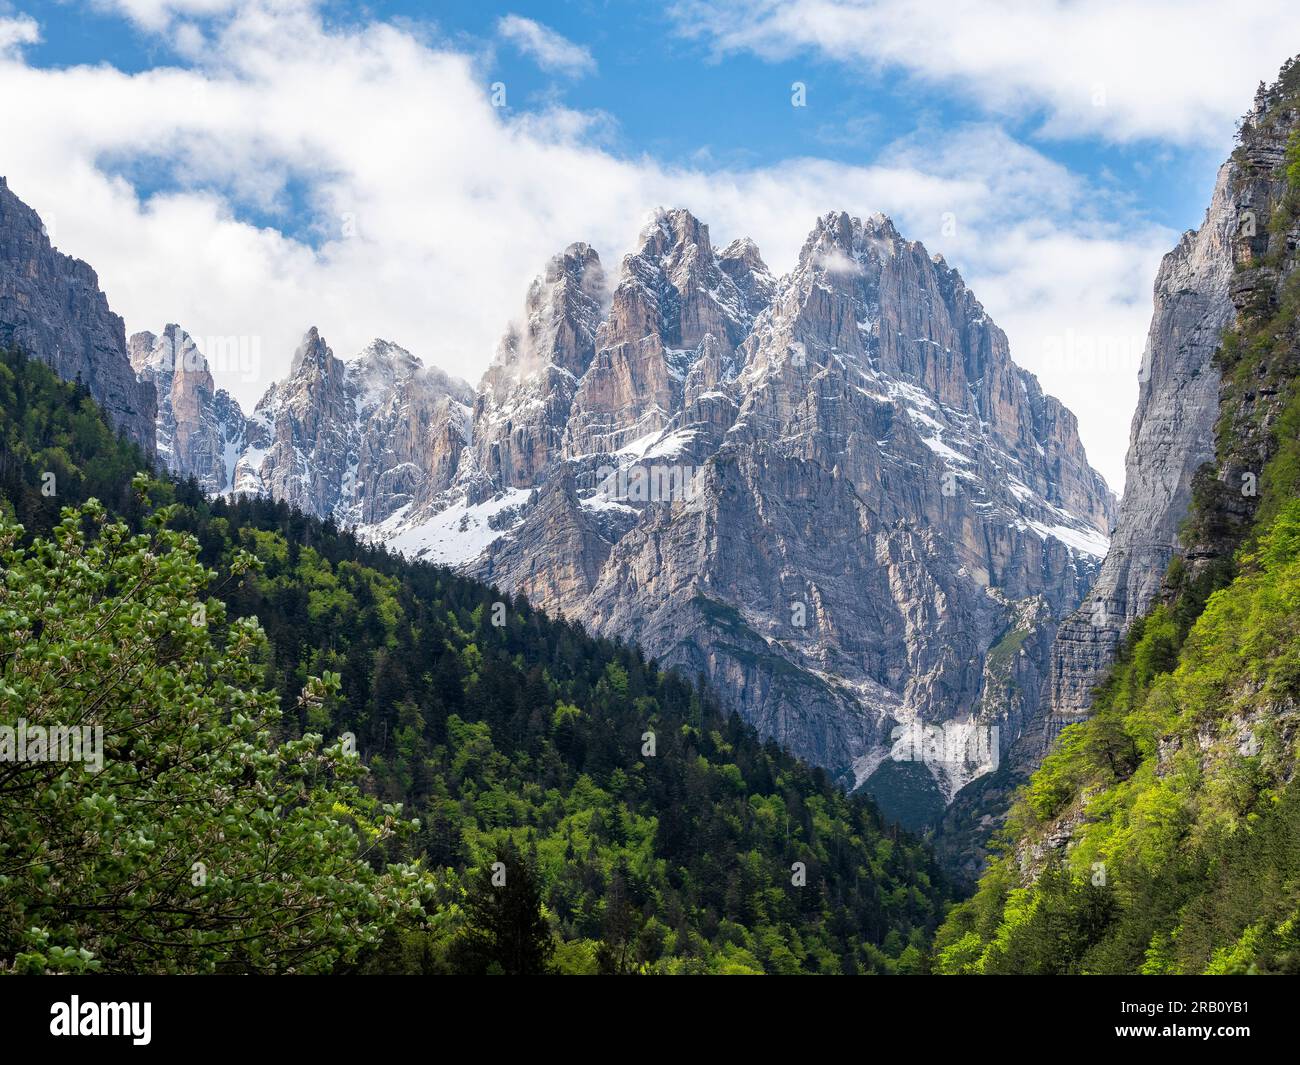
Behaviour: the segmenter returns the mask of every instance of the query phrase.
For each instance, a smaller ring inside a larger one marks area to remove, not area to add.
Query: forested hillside
[[[1251,208],[1242,218],[1232,293],[1238,316],[1216,355],[1221,377],[1215,462],[1198,472],[1192,505],[1158,605],[1130,630],[1120,658],[1096,693],[1091,719],[1068,729],[1023,792],[1008,823],[1003,856],[992,863],[973,899],[953,909],[935,943],[936,968],[944,973],[1300,973],[1300,783],[1295,774],[1300,718],[1300,281],[1295,252],[1300,234],[1300,63],[1292,61],[1243,129],[1234,159],[1241,175],[1234,202]]]
[[[75,810],[126,803],[175,773],[176,759],[149,762],[153,778],[139,772],[138,748],[107,729],[106,755],[137,767],[109,783],[66,766],[13,799],[0,849],[0,968],[463,972],[914,972],[926,969],[926,944],[944,911],[946,894],[923,848],[883,825],[873,808],[723,714],[707,692],[623,647],[440,568],[405,561],[326,523],[266,500],[208,501],[194,483],[131,476],[146,465],[138,450],[114,437],[85,391],[15,353],[0,361],[2,530],[11,543],[0,597],[0,723],[12,725],[49,691],[40,677],[65,667],[70,645],[87,691],[108,679],[124,648],[100,646],[102,624],[79,624],[78,611],[92,614],[151,663],[152,711],[164,726],[176,691],[192,727],[233,729],[255,754],[215,772],[221,797],[246,810],[254,853],[240,875],[245,894],[191,893],[183,908],[172,897],[217,819],[231,816],[188,794],[190,819],[167,824],[132,806],[132,849],[117,906],[97,912],[47,888],[70,851],[98,870],[119,867],[108,818],[69,841],[46,815],[51,793]],[[337,926],[286,889],[282,905],[304,914],[300,936],[282,951],[260,950],[277,924],[252,913],[256,848],[281,846],[274,832],[305,831],[300,860],[284,879],[340,900]],[[121,933],[143,917],[131,909],[133,892],[171,915],[159,925],[156,955]],[[222,897],[241,899],[248,941],[236,948],[220,935]],[[175,586],[142,606],[130,581],[166,565]],[[118,529],[92,506],[58,526],[60,511],[93,497],[127,527]],[[64,566],[77,594],[32,594],[42,573],[57,587]],[[352,749],[369,772],[350,783]],[[129,697],[119,726],[132,731]],[[72,629],[79,643],[54,639]],[[45,882],[25,871],[43,865]]]

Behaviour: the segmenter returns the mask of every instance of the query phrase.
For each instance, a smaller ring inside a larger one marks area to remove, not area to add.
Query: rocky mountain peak
[[[349,387],[354,391],[358,414],[365,416],[373,413],[379,405],[390,400],[397,391],[423,370],[423,363],[407,350],[389,341],[377,338],[369,343],[356,357],[345,364]]]
[[[669,663],[712,676],[758,727],[857,784],[871,780],[888,755],[890,729],[920,722],[959,723],[964,737],[998,724],[1007,749],[1033,714],[1055,622],[1078,603],[1104,554],[1114,499],[1086,461],[1071,414],[1010,360],[1006,340],[951,268],[899,234],[887,217],[830,212],[816,222],[795,270],[775,280],[751,240],[738,239],[717,252],[700,220],[681,210],[657,212],[633,253],[624,257],[607,315],[594,331],[594,354],[580,376],[551,368],[524,383],[512,372],[525,331],[512,328],[479,390],[472,447],[464,452],[454,491],[370,531],[414,554],[454,564],[612,636],[636,640]],[[917,767],[946,798],[988,765],[964,754],[940,766]],[[529,309],[548,305],[533,295],[567,272],[553,263],[530,291]]]
[[[703,258],[711,257],[712,253],[708,227],[685,208],[661,208],[657,208],[641,232],[638,251],[634,254],[653,259],[679,261],[696,254]]]
[[[751,238],[736,238],[718,254],[718,265],[735,284],[744,298],[746,312],[751,322],[771,301],[776,281],[762,258],[757,245]]]
[[[642,232],[638,251],[624,257],[607,329],[598,340],[599,347],[610,347],[655,335],[668,350],[695,349],[708,332],[732,348],[741,341],[748,323],[747,299],[714,254],[707,226],[684,208],[660,209]]]
[[[169,388],[174,374],[188,374],[196,387],[214,390],[214,384],[206,358],[188,333],[175,323],[168,323],[160,335],[145,331],[135,333],[128,339],[128,352],[132,367],[139,374],[147,372],[155,378],[165,380]]]
[[[588,269],[598,266],[600,261],[597,252],[587,242],[575,241],[567,246],[562,252],[556,254],[549,262],[542,276],[547,283],[556,284],[565,279],[576,279],[580,284]]]
[[[389,375],[394,379],[408,377],[422,367],[422,361],[399,345],[382,338],[375,338],[351,361],[360,366],[373,367]]]
[[[229,489],[233,485],[235,458],[244,446],[248,424],[238,403],[226,391],[216,389],[207,360],[191,336],[176,323],[169,323],[160,335],[147,331],[134,333],[127,343],[131,362],[140,380],[152,384],[158,397],[157,454],[169,470],[183,477],[194,477],[205,490],[216,495]]]
[[[718,254],[719,264],[739,264],[752,271],[771,274],[763,260],[757,244],[750,237],[741,237],[733,240]]]
[[[865,221],[844,211],[829,212],[818,218],[800,252],[799,261],[801,267],[818,269],[827,274],[860,274],[864,266],[893,257],[897,245],[906,243],[888,217],[879,213],[869,215]]]
[[[565,455],[575,457],[614,452],[666,430],[683,416],[684,384],[709,336],[727,355],[736,349],[748,334],[755,315],[763,310],[772,290],[771,280],[756,250],[739,245],[727,262],[728,270],[713,249],[707,227],[685,209],[658,210],[642,233],[637,251],[624,257],[608,314],[595,334],[596,353],[575,394],[565,436]]]
[[[338,360],[315,326],[308,330],[293,356],[289,377],[268,387],[250,420],[246,446],[236,460],[233,491],[261,493],[284,499],[309,512],[348,525],[381,523],[398,511],[435,497],[449,487],[469,439],[472,387],[434,367],[425,367],[420,359],[393,341],[377,338],[349,361]]]
[[[462,472],[466,490],[480,496],[505,488],[532,485],[540,474],[561,452],[564,431],[579,381],[593,360],[606,291],[605,274],[596,251],[580,241],[553,256],[527,289],[522,320],[509,326],[473,401],[473,464]]]
[[[269,389],[252,421],[237,488],[268,492],[350,524],[409,553],[450,563],[609,635],[635,640],[664,661],[712,677],[756,726],[854,784],[875,783],[897,728],[950,723],[964,737],[999,726],[998,753],[1023,733],[1036,705],[1054,625],[1082,598],[1105,550],[1113,500],[1083,454],[1072,415],[1011,360],[1006,339],[953,270],[899,234],[888,217],[831,212],[816,220],[794,271],[774,279],[753,242],[739,238],[718,251],[702,221],[679,208],[656,212],[608,296],[599,257],[587,244],[572,244],[542,266],[473,398],[390,342],[375,341],[354,361],[339,364],[315,329],[306,334],[287,380]],[[942,802],[988,766],[985,751],[918,768]]]
[[[334,356],[332,351],[320,335],[317,327],[313,326],[308,329],[293,356],[289,376],[291,380],[299,378],[310,379],[314,377],[327,375],[341,364]]]
[[[522,327],[512,326],[498,348],[497,362],[512,365],[517,378],[525,378],[551,364],[578,377],[585,371],[594,353],[596,329],[600,320],[605,292],[605,274],[596,251],[585,243],[575,243],[553,257],[530,285],[526,295]]]

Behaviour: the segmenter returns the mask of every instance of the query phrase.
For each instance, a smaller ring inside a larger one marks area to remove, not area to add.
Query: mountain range
[[[216,493],[270,494],[417,558],[451,565],[598,632],[636,642],[664,664],[708,677],[758,729],[855,787],[865,785],[900,816],[931,815],[973,778],[989,770],[1027,733],[1041,738],[1040,698],[1057,623],[1078,606],[1097,576],[1115,514],[1115,498],[1085,458],[1074,416],[1011,359],[1007,341],[954,269],[899,233],[887,217],[821,216],[788,276],[774,277],[749,239],[714,249],[706,224],[679,208],[657,211],[611,280],[592,247],[577,242],[556,255],[534,280],[476,390],[381,339],[344,362],[313,327],[294,354],[288,376],[270,386],[250,416],[213,386],[204,360],[178,325],[131,337],[132,366],[159,394],[158,450],[171,469]]]
[[[1220,376],[1212,356],[1233,315],[1236,159],[1224,164],[1203,226],[1185,235],[1160,268],[1121,505],[1086,460],[1073,415],[1012,360],[1007,340],[954,269],[899,233],[888,217],[829,213],[817,219],[791,272],[777,278],[748,238],[715,250],[707,226],[684,209],[656,211],[614,272],[588,243],[574,243],[553,257],[532,282],[476,389],[381,338],[345,361],[313,327],[250,414],[216,385],[204,354],[179,324],[126,337],[89,267],[52,249],[36,214],[0,185],[0,339],[46,359],[64,378],[80,378],[125,433],[211,495],[269,495],[418,559],[447,564],[603,634],[637,643],[663,664],[706,677],[749,722],[853,788],[866,787],[891,815],[917,827],[933,823],[967,784],[1000,768],[1023,780],[1064,727],[1087,716],[1092,686],[1159,592],[1199,470],[1211,455]],[[990,809],[973,793],[952,809],[960,836],[986,835],[1007,807],[1000,790]]]

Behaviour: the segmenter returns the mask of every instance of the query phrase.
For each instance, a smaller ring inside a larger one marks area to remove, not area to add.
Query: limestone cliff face
[[[232,491],[281,498],[310,513],[351,525],[380,522],[405,508],[438,495],[450,485],[469,437],[470,387],[434,368],[426,369],[418,358],[391,342],[376,339],[352,361],[339,360],[313,326],[295,353],[287,380],[271,385],[249,418],[245,449],[236,460]]]
[[[624,259],[609,314],[597,330],[595,359],[584,373],[573,402],[566,437],[566,457],[577,457],[613,452],[659,434],[681,409],[685,379],[697,360],[706,337],[727,357],[747,335],[754,308],[761,306],[767,271],[754,249],[739,247],[725,263],[713,251],[707,227],[685,210],[660,211],[642,233],[638,250]]]
[[[1284,286],[1295,271],[1300,225],[1293,216],[1278,223],[1274,209],[1287,200],[1286,150],[1300,123],[1300,68],[1289,64],[1290,75],[1260,94],[1243,122],[1239,146],[1220,169],[1204,222],[1165,257],[1155,283],[1153,312],[1127,462],[1127,484],[1110,548],[1094,587],[1078,611],[1061,624],[1051,650],[1038,727],[1031,721],[998,780],[960,795],[938,829],[937,848],[944,863],[973,877],[982,869],[984,840],[999,826],[1011,788],[1024,781],[1063,727],[1088,715],[1093,689],[1104,677],[1129,626],[1160,601],[1178,595],[1165,577],[1175,556],[1188,579],[1234,552],[1254,515],[1259,494],[1244,487],[1260,477],[1276,447],[1275,428],[1295,363],[1266,362],[1249,372],[1221,375],[1223,337],[1242,323],[1266,320],[1284,304]],[[1072,832],[1067,824],[1058,838],[1062,846]],[[1259,358],[1247,351],[1239,359]]]
[[[571,247],[529,291],[552,335],[593,339],[573,394],[562,453],[512,479],[492,472],[495,494],[475,490],[487,472],[503,470],[499,417],[475,419],[492,430],[465,452],[455,487],[432,503],[371,530],[420,557],[442,560],[576,619],[601,633],[637,641],[656,658],[712,678],[749,721],[854,785],[896,756],[897,729],[946,726],[958,743],[939,757],[924,758],[944,797],[987,768],[990,727],[1000,755],[1022,731],[1036,706],[1048,647],[1057,622],[1086,594],[1104,552],[1115,502],[1085,458],[1072,415],[1011,361],[1006,340],[955,272],[881,218],[830,214],[819,220],[790,276],[773,279],[750,241],[713,252],[706,227],[683,210],[660,212],[624,262],[607,317],[591,330],[593,303],[536,294],[579,287]],[[507,346],[481,388],[480,410],[502,410],[500,383],[513,355]]]
[[[80,379],[117,427],[150,453],[154,452],[156,399],[151,383],[138,381],[129,361],[123,320],[111,311],[94,270],[85,263],[54,250],[38,215],[12,192],[0,176],[0,345],[17,347],[50,365],[59,376],[68,380]]]
[[[1268,466],[1287,430],[1280,422],[1300,368],[1289,335],[1293,335],[1292,310],[1300,266],[1300,193],[1291,167],[1293,146],[1300,135],[1300,57],[1287,62],[1275,84],[1258,92],[1253,110],[1242,121],[1238,146],[1231,157],[1238,174],[1233,186],[1237,225],[1230,253],[1235,265],[1229,288],[1236,321],[1229,343],[1216,358],[1229,369],[1220,382],[1214,460],[1198,470],[1194,491],[1201,503],[1185,531],[1181,554],[1192,577],[1232,557],[1252,526],[1263,491],[1270,488]],[[1258,348],[1266,348],[1269,355],[1261,359]]]
[[[496,358],[481,382],[474,406],[474,442],[475,470],[482,478],[489,493],[504,488],[534,486],[560,455],[574,397],[580,380],[592,362],[604,295],[604,273],[595,250],[579,242],[553,258],[527,292],[522,323],[511,326],[498,347]]]
[[[1186,233],[1163,261],[1155,283],[1154,306],[1126,467],[1126,488],[1110,549],[1095,586],[1078,613],[1063,623],[1053,650],[1047,703],[1047,740],[1089,709],[1092,687],[1113,659],[1119,642],[1134,620],[1146,613],[1159,593],[1170,559],[1187,548],[1178,540],[1198,471],[1215,459],[1215,425],[1219,412],[1220,375],[1213,358],[1225,328],[1232,324],[1248,277],[1234,268],[1254,229],[1254,240],[1267,240],[1266,219],[1279,193],[1273,166],[1285,151],[1285,142],[1270,145],[1265,136],[1254,134],[1244,146],[1240,158],[1227,161],[1220,170],[1205,220],[1198,230]]]
[[[1257,510],[1266,498],[1278,505],[1295,496],[1293,467],[1269,468],[1280,447],[1295,442],[1286,420],[1300,374],[1295,295],[1300,279],[1300,194],[1289,149],[1300,135],[1300,56],[1287,61],[1274,85],[1261,89],[1239,128],[1238,145],[1219,173],[1205,221],[1166,257],[1156,284],[1155,307],[1128,461],[1128,483],[1112,545],[1093,593],[1057,636],[1045,705],[1048,742],[1064,725],[1090,713],[1092,688],[1105,678],[1124,630],[1157,605],[1167,605],[1184,620],[1198,616],[1207,589],[1231,598],[1261,572],[1237,553],[1264,529]],[[1222,800],[1201,793],[1231,787],[1233,809],[1244,812],[1292,777],[1295,701],[1285,690],[1258,682],[1275,664],[1267,641],[1247,654],[1246,668],[1224,680],[1213,710],[1158,723],[1132,769],[1113,784],[1094,776],[1049,820],[1019,834],[1008,869],[1027,887],[1052,855],[1064,855],[1097,820],[1115,822],[1134,814],[1123,792],[1146,772],[1191,780],[1179,800],[1184,809],[1218,810]],[[983,869],[982,845],[1006,812],[1009,790],[1025,781],[1043,751],[1041,738],[1035,749],[1020,750],[1009,771],[969,789],[946,811],[935,848],[946,866],[976,875]],[[1204,643],[1184,643],[1176,664],[1194,670],[1206,659]],[[1157,929],[1152,939],[1167,958],[1178,935]],[[1199,829],[1179,834],[1184,840],[1197,838]],[[1157,717],[1148,698],[1147,718]]]
[[[1147,341],[1126,469],[1126,487],[1109,552],[1086,604],[1062,625],[1052,655],[1048,708],[1057,721],[1049,721],[1049,737],[1088,708],[1092,686],[1113,657],[1122,635],[1150,606],[1178,544],[1178,528],[1187,512],[1195,472],[1213,457],[1213,426],[1217,416],[1219,375],[1212,361],[1223,329],[1234,318],[1229,289],[1233,268],[1232,244],[1237,214],[1232,191],[1237,168],[1230,162],[1220,170],[1211,204],[1201,228],[1185,234],[1176,248],[1165,256],[1155,282],[1154,311]]]
[[[227,491],[233,484],[235,460],[246,444],[247,423],[239,404],[226,391],[216,389],[206,360],[190,336],[176,324],[168,324],[160,336],[147,331],[133,334],[128,342],[131,364],[140,379],[154,386],[158,399],[156,433],[158,458],[168,469],[182,477],[194,477],[207,493],[217,494]]]

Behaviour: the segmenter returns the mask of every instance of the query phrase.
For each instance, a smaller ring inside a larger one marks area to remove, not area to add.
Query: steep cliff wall
[[[0,176],[0,345],[16,347],[50,365],[64,380],[80,379],[119,429],[150,452],[154,451],[156,406],[155,389],[147,382],[138,381],[129,361],[123,320],[111,311],[92,267],[53,249],[39,216],[10,190],[5,179]]]

